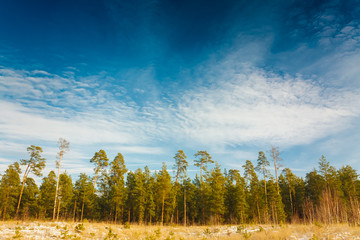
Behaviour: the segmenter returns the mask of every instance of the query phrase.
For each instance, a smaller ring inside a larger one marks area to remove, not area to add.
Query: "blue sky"
[[[113,1],[39,1],[14,0],[1,2],[0,16],[0,105],[2,112],[0,123],[0,174],[12,162],[27,157],[26,148],[32,144],[41,146],[48,161],[45,174],[54,169],[57,149],[56,142],[61,136],[70,142],[71,151],[65,155],[63,167],[75,177],[81,172],[92,174],[92,166],[89,161],[96,151],[104,149],[111,161],[119,151],[124,155],[127,166],[132,170],[147,165],[153,170],[160,169],[163,161],[171,168],[176,150],[183,149],[189,158],[191,177],[197,170],[193,165],[193,154],[200,150],[207,150],[224,169],[241,168],[247,159],[255,161],[259,151],[268,151],[273,144],[282,150],[282,164],[301,176],[315,167],[322,154],[337,168],[349,164],[356,169],[360,169],[360,106],[360,1]]]

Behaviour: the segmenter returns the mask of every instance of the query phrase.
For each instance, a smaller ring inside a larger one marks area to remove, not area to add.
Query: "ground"
[[[105,223],[95,223],[57,222],[31,221],[9,221],[7,222],[0,222],[0,239],[109,239],[148,240],[174,240],[197,239],[201,240],[210,239],[228,240],[243,239],[303,239],[360,239],[360,228],[350,226],[345,224],[333,225],[323,225],[319,224],[311,225],[305,225],[295,224],[278,226],[264,225],[233,225],[211,226],[191,226],[187,227],[181,226],[170,226],[124,225]]]

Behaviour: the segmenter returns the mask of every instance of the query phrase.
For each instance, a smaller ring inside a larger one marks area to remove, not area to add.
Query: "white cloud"
[[[70,119],[59,117],[47,117],[45,111],[44,114],[35,113],[31,113],[31,109],[24,107],[19,104],[4,101],[0,101],[0,105],[2,109],[4,116],[0,121],[0,132],[8,138],[13,139],[29,139],[27,140],[37,139],[49,141],[53,141],[62,135],[71,142],[92,143],[97,143],[101,142],[108,143],[133,143],[142,140],[143,137],[135,136],[137,132],[140,136],[142,133],[137,131],[136,127],[139,123],[136,122],[132,123],[132,119],[123,119],[107,119],[108,116],[90,112],[74,116]],[[115,112],[114,117],[118,116]]]
[[[221,72],[221,65],[212,72],[218,72],[219,81],[209,81],[213,84],[184,91],[182,97],[168,102],[155,102],[142,108],[132,101],[119,103],[108,90],[100,89],[94,94],[90,89],[75,86],[74,90],[66,93],[66,100],[69,104],[81,106],[81,111],[76,112],[70,107],[60,107],[49,105],[43,100],[23,100],[36,104],[32,109],[30,104],[24,104],[0,100],[4,118],[0,119],[0,132],[9,139],[40,139],[46,141],[53,141],[61,135],[71,142],[86,144],[116,144],[123,152],[134,153],[148,153],[163,154],[163,148],[146,146],[152,141],[161,141],[173,139],[191,143],[215,146],[238,145],[252,143],[278,144],[290,146],[307,143],[342,130],[351,119],[359,115],[359,110],[355,103],[359,101],[359,91],[325,88],[310,80],[305,80],[300,77],[282,76],[256,69],[247,67],[240,70],[233,67],[225,66],[226,70],[233,69],[229,72]],[[41,83],[42,93],[50,88],[39,79],[24,77],[24,73],[2,69],[3,75],[17,76],[11,84],[2,83],[9,91],[20,83],[26,82],[25,92],[32,92],[34,82]],[[57,90],[65,87],[61,84],[53,84]],[[63,80],[55,76],[55,82]],[[63,116],[62,111],[70,111]],[[55,91],[53,99],[59,93]],[[226,65],[230,62],[225,60]],[[89,86],[94,84],[90,81]]]
[[[135,153],[138,154],[148,154],[146,155],[153,154],[162,154],[164,153],[164,149],[160,147],[152,147],[135,145],[131,146],[121,145],[117,145],[119,146],[109,148],[115,150],[122,152],[120,153],[129,154]]]
[[[315,81],[286,75],[280,75],[244,65],[238,66],[233,61],[236,56],[230,56],[222,62],[204,67],[203,71],[210,69],[208,74],[203,74],[202,78],[207,79],[208,84],[198,84],[191,89],[179,90],[176,97],[160,100],[141,106],[128,97],[121,97],[126,90],[119,86],[120,97],[106,87],[99,86],[96,82],[96,76],[78,82],[72,79],[65,79],[55,75],[35,76],[28,72],[4,69],[0,70],[0,93],[7,97],[0,99],[0,105],[3,116],[0,120],[0,131],[4,149],[18,160],[20,154],[26,155],[26,143],[34,141],[44,143],[44,153],[49,160],[48,168],[55,169],[56,141],[61,136],[75,146],[66,156],[63,169],[71,169],[71,174],[81,172],[94,152],[94,146],[105,146],[105,150],[112,154],[119,152],[130,155],[129,166],[136,163],[136,154],[157,155],[167,155],[167,145],[185,146],[192,149],[204,146],[216,155],[221,155],[231,160],[254,158],[253,154],[246,151],[234,151],[238,145],[278,145],[284,148],[308,143],[332,135],[350,127],[351,121],[360,115],[360,110],[357,105],[360,100],[360,93],[358,89],[342,89],[326,88]],[[151,165],[162,161],[153,159]],[[150,163],[145,161],[142,166]]]
[[[327,136],[344,129],[353,117],[359,116],[360,111],[357,105],[360,100],[360,91],[349,91],[338,89],[323,88],[312,81],[299,78],[292,78],[288,76],[279,76],[253,68],[250,72],[231,76],[227,75],[222,80],[210,87],[202,87],[186,92],[179,103],[179,123],[186,134],[185,138],[193,139],[202,143],[214,145],[220,144],[232,144],[239,145],[248,143],[275,144],[286,146],[309,143],[322,137]]]

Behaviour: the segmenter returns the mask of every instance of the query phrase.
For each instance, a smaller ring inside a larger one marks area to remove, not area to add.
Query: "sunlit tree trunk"
[[[163,219],[164,213],[164,209],[165,195],[165,191],[163,191],[162,200],[162,205],[161,220],[161,225],[163,225]]]
[[[84,191],[82,205],[81,216],[80,220],[82,223],[84,210],[85,194],[85,189]]]
[[[58,222],[59,220],[59,215],[60,209],[61,201],[59,198],[58,204],[57,215],[56,219],[57,219]]]
[[[187,217],[186,212],[186,189],[184,185],[184,225],[185,227],[187,223],[186,222]]]
[[[76,200],[75,198],[74,207],[73,216],[73,220],[75,223],[76,211]]]
[[[26,180],[30,170],[30,163],[29,163],[23,177],[22,185],[19,198],[17,207],[15,217],[16,220],[18,218],[18,214],[20,206],[22,196]]]

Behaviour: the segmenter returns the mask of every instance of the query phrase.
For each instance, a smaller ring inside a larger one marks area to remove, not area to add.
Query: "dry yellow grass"
[[[44,221],[22,222],[9,221],[7,222],[0,222],[0,239],[100,239],[117,239],[140,240],[179,240],[183,239],[196,240],[201,240],[205,239],[214,240],[257,239],[255,240],[270,239],[360,239],[360,229],[343,224],[335,225],[306,225],[296,224],[273,227],[269,225],[250,225],[238,226],[234,225],[210,226],[193,226],[185,227],[181,226],[131,225],[129,229],[123,225],[106,223],[83,223],[84,228],[82,230],[80,223],[66,222],[42,222]]]

